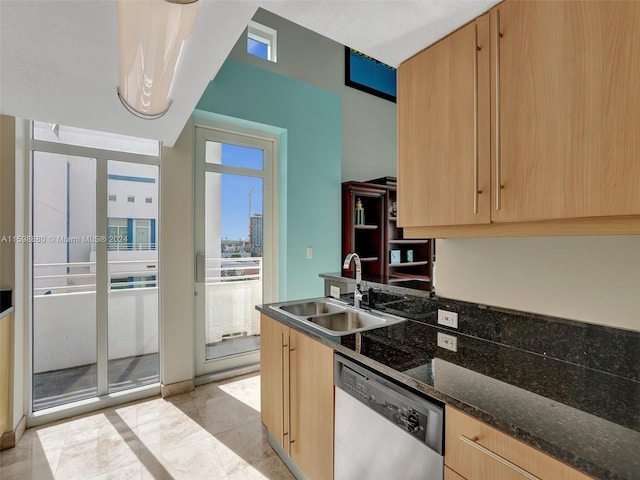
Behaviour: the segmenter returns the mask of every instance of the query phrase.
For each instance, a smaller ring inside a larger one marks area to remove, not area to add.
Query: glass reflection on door
[[[110,393],[140,386],[159,382],[158,297],[158,180],[159,166],[115,161],[109,161],[107,186],[108,192],[108,236],[107,241],[109,282],[108,297],[108,389]]]
[[[32,394],[33,410],[36,411],[97,396],[97,325],[95,240],[96,232],[96,159],[35,151],[33,158],[33,236],[32,249],[33,261],[32,280],[33,316],[32,321],[33,361]]]

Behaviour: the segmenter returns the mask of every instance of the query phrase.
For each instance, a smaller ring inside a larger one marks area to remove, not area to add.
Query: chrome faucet
[[[344,261],[343,269],[350,269],[351,260],[353,259],[355,264],[356,286],[354,293],[354,307],[359,308],[363,295],[360,289],[360,285],[362,280],[361,275],[362,270],[361,267],[361,262],[359,256],[355,253],[348,253]]]

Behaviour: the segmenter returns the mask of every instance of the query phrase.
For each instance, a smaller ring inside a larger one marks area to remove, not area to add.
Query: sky
[[[249,193],[251,189],[251,213],[263,213],[263,180],[260,178],[223,174],[222,183],[222,213],[221,230],[222,238],[235,239],[247,238],[249,233]],[[263,169],[263,152],[259,149],[222,144],[222,165],[257,169]]]

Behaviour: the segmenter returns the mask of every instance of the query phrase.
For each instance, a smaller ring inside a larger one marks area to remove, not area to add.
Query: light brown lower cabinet
[[[0,319],[0,437],[9,423],[9,369],[11,349],[11,335],[13,319],[13,312]]]
[[[288,327],[265,315],[261,315],[261,408],[262,422],[279,443],[284,451],[309,480],[333,480],[334,416],[333,367],[333,350],[308,336]]]
[[[521,480],[527,478],[531,480],[539,479],[546,480],[588,480],[590,477],[536,449],[454,408],[447,406],[445,416],[445,450],[446,480],[456,480],[460,478],[468,480]]]
[[[445,465],[444,472],[444,480],[466,480],[461,476],[453,470],[446,466]]]

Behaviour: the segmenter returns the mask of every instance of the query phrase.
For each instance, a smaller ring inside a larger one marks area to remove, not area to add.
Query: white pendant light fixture
[[[166,113],[171,103],[170,94],[177,66],[183,46],[192,31],[198,9],[198,0],[117,0],[119,64],[119,80],[118,95],[124,106],[135,115],[147,119],[155,119]]]

